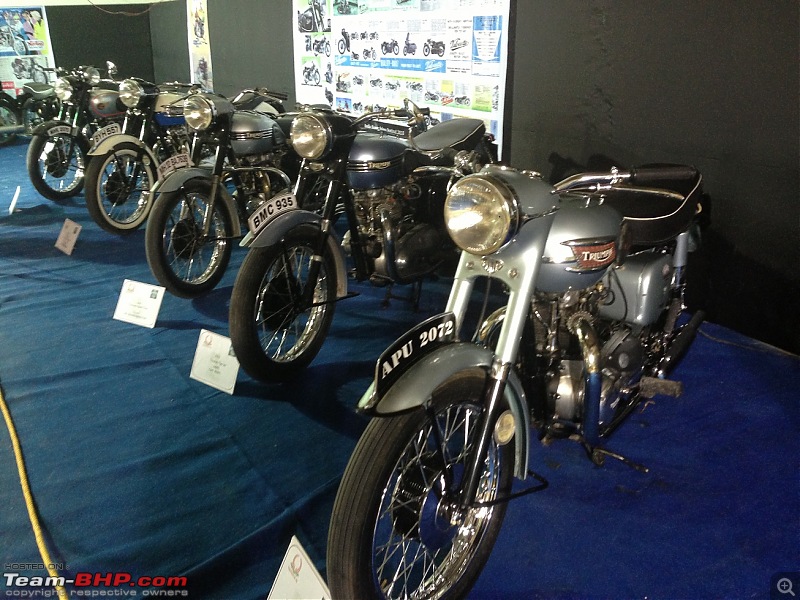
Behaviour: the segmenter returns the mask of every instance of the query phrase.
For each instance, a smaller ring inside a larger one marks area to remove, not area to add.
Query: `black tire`
[[[423,55],[427,57],[430,53],[430,48],[428,44],[426,42],[423,47]]]
[[[86,206],[91,217],[101,228],[111,233],[126,234],[136,230],[147,220],[154,200],[149,191],[155,183],[157,177],[154,165],[146,152],[130,142],[122,142],[104,155],[91,157],[85,173],[85,188]]]
[[[425,411],[417,410],[397,417],[372,419],[362,435],[347,465],[333,508],[327,547],[327,573],[331,596],[335,598],[464,598],[473,586],[488,559],[505,515],[506,502],[487,508],[471,509],[460,514],[462,526],[444,527],[437,510],[443,471],[434,448],[431,424]],[[436,390],[432,397],[448,465],[457,489],[467,442],[472,443],[476,419],[464,418],[479,413],[485,375],[481,369],[456,374]],[[510,494],[513,477],[513,442],[499,448],[492,440],[478,494],[478,502],[484,502]],[[432,589],[426,587],[434,578],[437,582]]]
[[[399,45],[396,43],[394,43],[393,46],[393,53],[396,55],[400,54],[399,53]]]
[[[5,126],[13,126],[20,125],[21,116],[18,114],[15,102],[4,93],[0,92],[0,127]],[[8,134],[0,134],[0,147],[14,142],[18,134],[14,133]]]
[[[209,238],[203,236],[203,217],[211,195],[211,180],[202,178],[195,178],[186,182],[180,190],[162,193],[154,203],[146,226],[145,247],[147,260],[153,274],[161,285],[174,295],[185,298],[198,297],[214,289],[224,275],[232,253],[234,224],[222,198],[218,196],[215,201]]]
[[[33,135],[27,150],[26,163],[30,180],[35,189],[44,197],[54,201],[64,200],[80,193],[83,188],[84,172],[87,161],[88,143],[83,137],[74,137],[69,134],[57,134],[50,137],[46,132]]]
[[[319,234],[319,226],[308,224],[294,228],[279,242],[268,247],[251,248],[243,261],[234,284],[230,303],[229,324],[232,346],[241,366],[251,377],[263,381],[292,378],[310,363],[318,353],[326,337],[334,316],[337,284],[335,259],[330,249],[326,247],[315,289],[312,307],[301,307],[299,300],[300,292],[307,283],[308,267],[313,253],[312,249]]]
[[[345,54],[347,47],[346,49],[346,44],[344,40],[340,39],[338,42],[338,53],[341,55]]]

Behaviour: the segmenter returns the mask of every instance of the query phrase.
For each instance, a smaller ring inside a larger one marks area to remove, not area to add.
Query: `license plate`
[[[163,180],[169,175],[179,169],[191,166],[191,161],[188,153],[182,153],[175,155],[168,158],[158,165],[157,169],[159,180]]]
[[[375,390],[380,398],[396,381],[399,377],[421,358],[436,349],[448,343],[455,341],[456,337],[455,316],[451,311],[434,316],[421,323],[403,335],[382,353],[376,364],[375,377]]]
[[[72,128],[67,125],[58,125],[47,130],[48,137],[54,137],[58,135],[66,135],[71,134]]]
[[[121,128],[119,123],[110,123],[102,128],[95,132],[91,139],[91,141],[94,145],[98,144],[105,139],[113,135],[121,133]]]
[[[277,195],[260,205],[252,214],[248,220],[248,228],[253,235],[258,234],[270,222],[275,219],[279,215],[299,208],[296,197],[290,192]]]

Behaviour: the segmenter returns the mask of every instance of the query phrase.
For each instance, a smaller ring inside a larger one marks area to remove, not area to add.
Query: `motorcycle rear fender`
[[[490,350],[470,343],[452,343],[437,349],[424,356],[397,380],[380,399],[374,399],[375,387],[374,380],[357,405],[361,409],[369,407],[369,414],[379,417],[391,416],[424,406],[428,401],[435,389],[456,374],[474,368],[481,368],[486,371],[490,370],[493,354]],[[527,475],[529,456],[530,430],[530,415],[526,396],[521,382],[513,369],[509,375],[504,394],[515,421],[515,476],[523,480]]]
[[[135,145],[146,153],[150,159],[151,163],[155,166],[158,164],[158,160],[150,147],[138,138],[132,135],[124,133],[119,133],[110,136],[93,145],[88,154],[93,156],[96,155],[103,155],[109,152],[115,146],[122,143],[130,143]]]
[[[313,224],[319,226],[323,217],[315,213],[305,210],[292,210],[277,217],[272,221],[256,236],[249,241],[250,234],[243,240],[241,245],[252,247],[265,247],[280,242],[290,230],[304,224]],[[337,298],[344,298],[347,294],[347,272],[344,258],[335,235],[332,231],[327,242],[331,253],[335,261],[337,277]]]
[[[211,169],[196,167],[177,169],[163,180],[158,180],[151,190],[151,193],[159,193],[174,192],[180,190],[189,180],[196,179],[205,179],[210,181],[212,177]],[[241,225],[239,216],[237,206],[235,201],[224,185],[220,184],[218,188],[218,196],[217,201],[222,200],[229,215],[230,221],[233,227],[233,236],[238,237],[242,235]]]

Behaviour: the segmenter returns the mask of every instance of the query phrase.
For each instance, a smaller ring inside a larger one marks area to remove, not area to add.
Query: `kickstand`
[[[411,292],[408,297],[396,295],[393,294],[394,283],[389,284],[384,298],[381,304],[382,308],[389,308],[391,299],[395,299],[404,300],[410,302],[415,312],[419,310],[422,282],[420,279],[410,284]]]
[[[649,473],[649,468],[639,463],[633,461],[624,456],[604,448],[596,446],[592,446],[585,442],[584,441],[583,446],[592,462],[597,466],[601,466],[605,463],[605,458],[608,457],[618,460],[627,466],[643,473]]]

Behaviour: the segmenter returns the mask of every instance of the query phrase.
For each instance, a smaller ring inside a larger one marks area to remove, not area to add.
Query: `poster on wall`
[[[191,78],[191,83],[198,83],[208,90],[213,90],[213,80],[207,16],[207,0],[187,0],[187,17]]]
[[[45,83],[55,81],[55,72],[46,70],[55,68],[55,62],[50,50],[51,46],[46,13],[43,6],[22,5],[17,7],[1,7],[0,12],[0,81],[4,92],[15,97],[22,93],[23,84],[31,81]]]
[[[510,0],[295,0],[293,13],[295,82],[297,102],[311,104],[325,103],[333,108],[358,114],[383,107],[401,107],[405,97],[430,110],[434,119],[442,121],[458,117],[481,118],[498,140],[498,147],[502,148],[502,128],[507,59]]]

